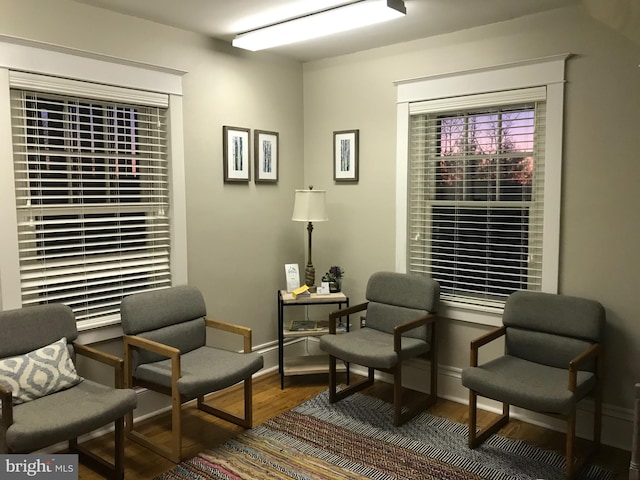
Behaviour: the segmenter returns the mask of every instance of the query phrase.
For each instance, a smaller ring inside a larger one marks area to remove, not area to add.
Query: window
[[[21,40],[3,39],[0,43],[0,59],[5,59],[0,71],[0,128],[0,149],[7,162],[0,162],[0,263],[0,300],[3,310],[52,301],[67,303],[76,313],[81,343],[92,343],[121,336],[119,302],[123,294],[187,283],[185,187],[182,112],[182,71],[134,63],[77,51],[69,52]]]
[[[543,150],[545,105],[543,101],[510,105],[494,106],[490,105],[444,112],[441,105],[425,109],[438,111],[412,114],[410,120],[408,250],[407,271],[432,277],[440,283],[442,298],[460,303],[501,306],[508,294],[521,289],[539,290],[541,286],[542,214],[544,157]],[[491,97],[480,96],[475,102],[491,101]]]
[[[398,82],[397,216],[396,225],[396,270],[431,276],[440,282],[442,303],[439,313],[448,318],[498,326],[506,297],[515,290],[525,289],[556,292],[558,279],[564,66],[568,54],[499,66]]]
[[[121,103],[16,89],[11,89],[15,181],[22,306],[59,301],[71,307],[79,321],[119,316],[119,303],[124,294],[171,286],[169,219],[168,169],[166,137],[166,108]]]

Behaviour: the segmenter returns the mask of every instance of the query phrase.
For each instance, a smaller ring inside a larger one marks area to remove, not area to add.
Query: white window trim
[[[547,128],[545,157],[546,161],[544,183],[545,195],[544,208],[543,263],[542,292],[557,293],[559,264],[562,152],[565,64],[571,54],[562,54],[553,56],[501,65],[395,82],[397,90],[396,209],[396,272],[406,272],[407,222],[408,188],[407,184],[409,149],[409,107],[411,103],[459,96],[543,86],[547,88]],[[438,313],[445,318],[493,326],[501,325],[502,309],[462,306],[443,300]]]
[[[21,307],[20,275],[17,239],[17,228],[10,109],[10,71],[17,71],[47,75],[111,86],[147,91],[150,99],[158,93],[168,96],[169,110],[169,135],[171,180],[170,187],[171,209],[171,249],[172,283],[178,285],[187,283],[187,242],[182,87],[182,76],[186,72],[127,61],[85,52],[0,36],[0,113],[0,144],[0,246],[0,306],[3,310]],[[79,325],[81,343],[91,343],[121,336],[122,330],[119,323],[99,322]]]

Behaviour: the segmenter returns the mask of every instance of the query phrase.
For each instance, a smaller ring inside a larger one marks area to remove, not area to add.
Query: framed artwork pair
[[[223,126],[223,159],[224,179],[225,183],[243,182],[248,183],[251,178],[252,165],[251,160],[251,147],[250,143],[251,130],[247,128],[227,126]],[[275,132],[262,130],[254,130],[254,158],[253,167],[255,171],[254,178],[255,183],[277,183],[279,166],[279,134]]]

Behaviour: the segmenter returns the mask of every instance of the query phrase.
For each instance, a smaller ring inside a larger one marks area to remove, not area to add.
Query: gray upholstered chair
[[[197,398],[197,408],[246,428],[252,428],[252,375],[263,367],[263,357],[252,352],[251,329],[206,318],[206,306],[201,292],[196,288],[189,286],[179,286],[166,289],[136,294],[124,298],[121,304],[121,319],[124,333],[126,382],[128,386],[139,385],[170,396],[172,400],[172,435],[170,448],[152,441],[149,437],[134,429],[132,414],[126,417],[126,431],[128,437],[175,462],[182,460],[181,404]],[[244,416],[238,416],[205,403],[205,395],[226,388],[244,381]],[[206,346],[206,327],[241,335],[243,339],[244,353]]]
[[[462,384],[469,389],[469,446],[473,449],[508,422],[510,405],[534,411],[559,415],[567,419],[566,446],[566,474],[571,479],[590,455],[575,459],[576,404],[587,395],[594,396],[594,425],[592,454],[599,447],[601,430],[602,394],[602,343],[605,326],[605,311],[601,304],[595,301],[581,298],[528,291],[518,291],[508,296],[503,313],[503,326],[471,342],[471,365],[462,371]],[[502,402],[502,415],[480,432],[476,430],[477,395]],[[505,348],[504,355],[479,365],[478,361],[479,347],[504,336]]]
[[[634,411],[633,430],[632,445],[630,466],[629,473],[629,480],[640,480],[640,382],[635,385],[635,400]]]
[[[374,383],[374,369],[392,374],[394,379],[394,424],[400,425],[435,402],[437,398],[437,360],[436,313],[439,300],[439,284],[434,280],[420,276],[389,272],[376,272],[369,278],[366,291],[366,302],[333,312],[329,316],[329,334],[320,337],[320,348],[329,354],[329,384],[330,402],[336,402]],[[429,395],[405,407],[402,400],[402,361],[418,357],[430,359],[430,386]],[[347,362],[368,367],[368,377],[337,392],[336,363],[337,359]],[[336,334],[336,322],[338,318],[366,311],[366,327]]]
[[[80,461],[107,477],[122,479],[124,475],[124,415],[136,407],[136,396],[133,390],[106,386],[81,377],[76,372],[73,360],[79,354],[115,367],[115,387],[121,387],[123,378],[123,360],[87,346],[73,343],[77,339],[76,319],[70,308],[61,304],[50,304],[0,312],[0,329],[4,338],[0,344],[0,398],[1,402],[0,453],[30,453],[61,442],[68,442],[69,450],[79,455]],[[115,423],[115,448],[113,462],[100,458],[79,444],[76,438],[111,423]]]

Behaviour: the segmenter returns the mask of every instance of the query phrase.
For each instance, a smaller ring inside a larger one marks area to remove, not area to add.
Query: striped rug
[[[391,405],[366,395],[356,394],[333,405],[328,402],[329,395],[325,392],[299,406],[233,438],[217,448],[206,451],[159,476],[156,480],[261,479],[339,480],[344,479],[412,479],[429,480],[489,479],[496,480],[563,479],[564,460],[561,455],[529,446],[525,443],[494,435],[474,451],[467,447],[467,426],[424,413],[400,427],[393,427]],[[587,466],[577,478],[584,480],[614,480],[615,474],[596,466]]]

